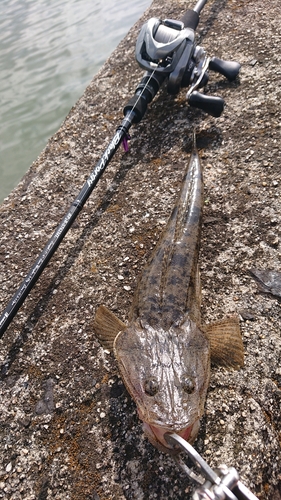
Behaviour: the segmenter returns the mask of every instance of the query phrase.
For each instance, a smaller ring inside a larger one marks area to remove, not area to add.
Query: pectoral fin
[[[204,325],[204,331],[209,338],[211,350],[211,361],[215,364],[227,367],[238,368],[244,366],[244,349],[240,329],[238,316],[233,316],[216,322]]]
[[[105,349],[113,350],[113,343],[115,338],[118,333],[126,328],[126,325],[120,320],[106,307],[104,305],[100,305],[96,311],[93,325],[94,331],[97,337]]]

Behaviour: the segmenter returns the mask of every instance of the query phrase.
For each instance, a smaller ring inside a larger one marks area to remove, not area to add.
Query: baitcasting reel
[[[188,10],[182,21],[167,19],[163,20],[153,17],[144,24],[139,34],[136,45],[136,59],[140,66],[147,71],[136,92],[139,94],[144,90],[152,89],[151,94],[154,98],[156,85],[160,86],[165,78],[167,81],[167,92],[175,96],[182,87],[190,87],[187,93],[187,100],[190,105],[201,109],[214,116],[220,116],[224,107],[224,102],[222,98],[213,96],[207,96],[196,91],[206,85],[209,77],[208,70],[212,70],[221,74],[231,81],[235,79],[240,69],[240,64],[236,62],[224,61],[215,57],[210,59],[203,48],[195,45],[195,32],[199,19],[198,13],[194,10]]]

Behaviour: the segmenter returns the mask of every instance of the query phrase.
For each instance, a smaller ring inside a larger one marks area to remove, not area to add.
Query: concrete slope
[[[183,169],[189,157],[193,126],[197,128],[198,146],[205,175],[205,205],[201,257],[203,317],[206,321],[222,318],[225,314],[240,313],[246,354],[245,367],[237,373],[213,368],[205,415],[195,447],[213,467],[222,463],[238,468],[243,482],[262,500],[280,500],[281,479],[280,422],[281,373],[280,303],[275,296],[259,293],[255,282],[248,272],[250,268],[280,270],[280,141],[281,17],[279,1],[249,0],[210,0],[203,12],[199,28],[200,42],[211,55],[239,61],[242,65],[239,81],[230,84],[218,75],[212,75],[208,87],[209,94],[221,95],[228,104],[221,118],[216,119],[187,106],[184,90],[174,99],[163,88],[150,107],[143,121],[131,129],[130,151],[126,155],[120,148],[76,221],[0,342],[1,381],[0,386],[1,411],[0,499],[44,500],[183,499],[190,498],[190,483],[169,457],[160,453],[145,440],[135,408],[120,379],[115,361],[108,352],[104,352],[93,333],[92,322],[96,306],[103,303],[126,321],[139,275],[166,223],[181,183]],[[132,95],[143,74],[133,58],[136,38],[143,21],[153,16],[179,18],[186,8],[186,2],[155,0],[151,7],[109,58],[21,182],[0,207],[0,247],[1,311],[4,308],[76,196],[122,120],[122,109]]]

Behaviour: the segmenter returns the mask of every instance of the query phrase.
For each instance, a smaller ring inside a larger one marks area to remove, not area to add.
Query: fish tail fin
[[[233,316],[205,325],[203,329],[210,341],[211,355],[211,359],[212,363],[223,366],[227,368],[238,368],[244,366],[244,348],[240,328],[238,316]]]

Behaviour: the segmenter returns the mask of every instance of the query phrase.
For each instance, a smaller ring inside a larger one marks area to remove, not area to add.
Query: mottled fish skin
[[[182,187],[178,201],[172,212],[167,228],[154,253],[149,265],[144,271],[135,296],[133,309],[131,315],[132,320],[139,318],[142,323],[165,328],[181,323],[187,312],[195,314],[195,318],[199,319],[200,315],[199,311],[200,307],[199,300],[195,297],[196,289],[200,288],[198,282],[198,261],[202,213],[203,185],[202,172],[197,151],[193,149],[187,171],[183,180]]]
[[[208,338],[200,328],[200,284],[198,264],[203,197],[203,183],[201,167],[197,150],[194,148],[183,181],[179,199],[173,211],[163,236],[156,247],[151,260],[143,274],[135,298],[128,327],[118,334],[114,343],[114,351],[122,377],[130,394],[136,402],[140,418],[145,422],[144,429],[151,442],[161,450],[170,451],[164,437],[165,432],[177,432],[191,442],[195,439],[199,425],[199,420],[203,413],[210,373],[210,346]]]

